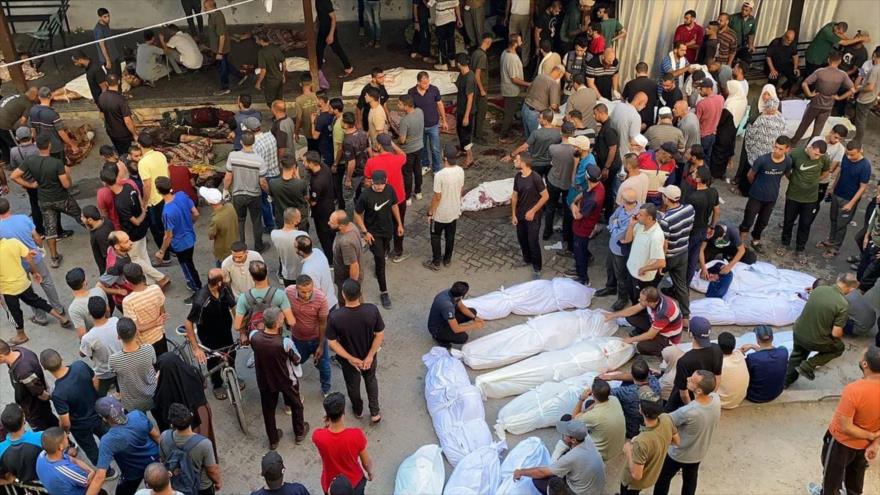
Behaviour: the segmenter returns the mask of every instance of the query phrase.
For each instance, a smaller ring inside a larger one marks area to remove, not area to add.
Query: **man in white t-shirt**
[[[422,264],[429,269],[437,272],[440,268],[441,260],[444,266],[448,266],[451,262],[457,221],[461,214],[461,197],[464,184],[464,170],[456,164],[457,149],[454,144],[447,143],[444,148],[443,169],[435,174],[433,189],[434,193],[428,212],[428,217],[430,224],[432,256],[432,260],[427,260]],[[440,240],[445,234],[445,253],[441,254]]]
[[[188,33],[180,31],[176,25],[172,24],[167,27],[171,37],[166,41],[164,35],[160,33],[160,41],[168,54],[168,48],[176,52],[177,61],[186,68],[192,70],[196,70],[200,69],[203,63],[203,56],[198,47],[197,43]],[[175,57],[174,53],[167,55],[170,57]]]
[[[829,186],[833,181],[837,171],[845,154],[845,143],[844,141],[848,134],[848,128],[841,124],[833,126],[831,130],[824,138],[820,136],[815,136],[809,141],[808,146],[811,146],[815,141],[824,139],[827,145],[826,155],[831,161],[831,167],[827,175],[820,179],[818,199],[812,213],[813,220],[816,218],[821,204],[825,197]]]
[[[666,266],[666,261],[664,249],[665,236],[657,220],[658,211],[653,203],[646,203],[641,206],[637,215],[631,220],[623,239],[622,243],[631,245],[630,254],[627,261],[627,269],[633,279],[631,299],[635,304],[642,289],[649,286],[656,286],[659,281],[658,271]]]
[[[109,317],[108,306],[104,298],[93,296],[88,299],[88,311],[93,321],[93,326],[81,337],[79,353],[91,361],[95,376],[98,380],[98,394],[101,398],[106,395],[111,387],[119,388],[116,384],[116,373],[110,370],[109,357],[114,354],[122,352],[122,345],[117,333],[117,327],[118,317]]]

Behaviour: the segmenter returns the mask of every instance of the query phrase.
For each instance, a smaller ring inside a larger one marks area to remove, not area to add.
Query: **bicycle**
[[[184,339],[183,345],[169,340],[174,352],[185,362],[198,369],[204,378],[216,373],[220,373],[228,398],[234,409],[240,429],[246,436],[248,432],[247,423],[244,412],[239,379],[230,354],[244,347],[239,342],[219,349],[211,349],[199,343],[199,347],[205,354],[206,358],[219,358],[220,362],[214,367],[209,369],[204,365],[196,360],[192,351],[191,344],[187,336],[185,326],[177,326],[176,334]]]

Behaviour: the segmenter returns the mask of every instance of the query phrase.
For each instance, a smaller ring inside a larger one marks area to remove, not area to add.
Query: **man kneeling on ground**
[[[427,325],[432,337],[441,345],[448,347],[454,344],[464,344],[469,338],[467,331],[483,329],[484,321],[477,316],[477,311],[464,305],[463,299],[469,290],[469,285],[462,281],[456,281],[449,290],[442,291],[435,296],[429,314]]]

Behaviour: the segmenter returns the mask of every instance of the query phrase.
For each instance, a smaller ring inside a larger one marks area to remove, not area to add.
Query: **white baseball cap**
[[[202,186],[198,191],[200,196],[204,198],[208,204],[220,204],[223,198],[222,194],[218,189],[214,188],[210,188]]]

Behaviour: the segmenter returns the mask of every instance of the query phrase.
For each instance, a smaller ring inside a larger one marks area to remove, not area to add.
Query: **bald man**
[[[328,222],[331,228],[337,232],[333,244],[333,263],[334,281],[337,286],[338,297],[339,301],[343,301],[341,289],[343,282],[348,279],[355,280],[362,284],[364,276],[362,266],[363,243],[359,231],[344,210],[336,210],[331,214]]]
[[[614,48],[609,47],[605,49],[602,55],[598,57],[593,57],[587,64],[586,71],[587,85],[595,90],[604,98],[610,100],[614,100],[614,95],[620,93],[620,86],[619,63]]]
[[[616,106],[608,121],[609,125],[616,131],[619,137],[619,144],[618,149],[621,159],[631,151],[629,143],[633,138],[641,133],[641,116],[639,112],[644,109],[648,102],[648,96],[643,92],[637,92],[632,98],[631,102],[620,101]]]
[[[691,112],[686,100],[680,100],[674,103],[673,111],[673,115],[675,119],[676,125],[683,133],[685,141],[685,149],[689,150],[695,145],[700,145],[700,133],[699,120],[693,112]]]
[[[195,293],[190,311],[184,322],[187,338],[191,345],[195,358],[201,363],[207,362],[208,370],[213,368],[220,363],[220,358],[216,357],[207,358],[204,351],[200,345],[212,350],[228,347],[234,344],[231,330],[233,321],[231,312],[237,303],[231,290],[225,282],[223,270],[219,268],[211,268],[208,273],[208,283]],[[215,397],[222,400],[226,395],[220,373],[213,373],[211,379]],[[235,362],[234,350],[230,355],[232,366]]]

